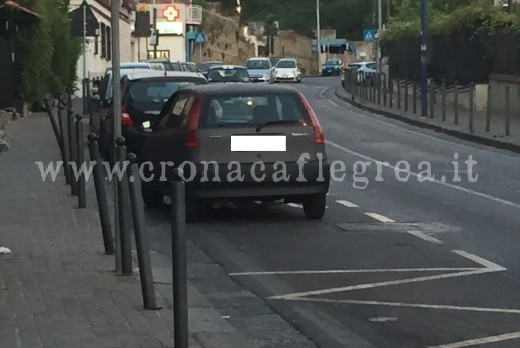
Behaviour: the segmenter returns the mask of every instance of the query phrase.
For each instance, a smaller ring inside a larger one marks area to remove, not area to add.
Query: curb
[[[514,152],[520,153],[520,145],[513,144],[500,141],[452,129],[444,128],[444,127],[424,122],[399,115],[393,113],[368,106],[364,104],[353,101],[347,97],[339,94],[338,91],[338,86],[334,90],[336,97],[360,109],[385,116],[386,117],[393,119],[421,128],[429,129],[465,140],[480,144]]]

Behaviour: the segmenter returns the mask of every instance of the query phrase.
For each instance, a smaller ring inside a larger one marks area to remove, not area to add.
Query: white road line
[[[443,244],[443,242],[438,239],[428,235],[421,231],[415,230],[411,230],[406,232],[426,241],[435,244]]]
[[[490,200],[508,206],[518,209],[520,209],[520,204],[506,200],[486,194],[476,191],[459,186],[448,183],[443,182],[439,180],[433,179],[434,180],[429,179],[428,181],[448,187],[457,190],[476,196]],[[381,163],[386,161],[381,161],[346,148],[342,146],[330,141],[326,141],[327,144],[345,152],[364,159],[376,163]],[[409,174],[415,177],[420,177],[417,173],[410,171]],[[390,168],[396,171],[396,167],[392,165],[386,166],[386,168]]]
[[[414,308],[431,309],[452,310],[465,311],[484,312],[508,314],[520,314],[520,309],[498,308],[477,307],[444,305],[424,304],[413,303],[391,302],[364,300],[338,300],[322,298],[315,298],[301,297],[299,298],[287,298],[287,300],[329,303],[339,304],[362,305],[388,306],[395,307],[403,307]]]
[[[329,99],[327,99],[327,103],[328,102],[334,106],[340,108],[341,108],[338,104],[333,101]]]
[[[249,276],[272,275],[287,275],[310,274],[336,274],[359,273],[388,273],[411,272],[428,272],[471,271],[481,270],[481,268],[401,268],[397,269],[362,269],[340,270],[314,270],[292,271],[270,271],[248,272],[241,272],[229,273],[230,276]]]
[[[302,208],[304,207],[300,204],[294,203],[287,203],[287,206],[294,208]]]
[[[347,108],[346,110],[351,113],[355,115],[390,127],[399,129],[399,130],[431,139],[472,150],[476,150],[486,152],[492,154],[496,156],[497,155],[517,160],[518,158],[514,156],[492,151],[483,148],[473,147],[455,142],[426,134],[399,126],[382,120],[377,119],[367,115],[362,114],[351,109]],[[349,105],[348,103],[342,100],[345,104]]]
[[[476,270],[452,273],[442,274],[431,276],[426,276],[411,278],[387,281],[372,283],[368,283],[334,288],[292,293],[270,297],[270,299],[284,299],[286,300],[295,298],[312,296],[343,292],[381,287],[414,283],[435,280],[453,278],[496,272],[498,271],[494,269],[480,269]]]
[[[493,269],[497,271],[503,271],[507,270],[507,269],[497,264],[492,262],[473,254],[471,254],[461,250],[453,250],[451,251],[470,260],[479,264],[487,268],[488,269]]]
[[[428,348],[458,348],[472,346],[476,345],[489,343],[500,342],[508,340],[520,338],[520,332],[516,332],[512,333],[504,334],[501,335],[491,336],[483,338],[469,340],[457,342],[449,344],[442,345],[436,346],[431,346]]]
[[[346,200],[336,200],[336,202],[346,207],[351,208],[358,208],[359,206],[353,203]]]
[[[389,218],[379,214],[375,213],[371,213],[369,212],[364,214],[374,219],[384,223],[395,223],[395,221]]]

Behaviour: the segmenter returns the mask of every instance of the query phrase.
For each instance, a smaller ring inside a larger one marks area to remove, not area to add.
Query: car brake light
[[[128,113],[125,105],[122,105],[121,108],[121,125],[124,126],[131,126],[133,125],[133,121]]]
[[[202,109],[202,96],[197,95],[194,100],[188,116],[186,127],[186,138],[185,145],[190,148],[197,148],[199,144],[198,139],[198,134],[199,122]]]
[[[305,98],[302,93],[298,92],[300,98],[311,120],[314,130],[314,136],[315,144],[324,144],[324,134],[321,126],[319,122],[318,118],[309,102]]]

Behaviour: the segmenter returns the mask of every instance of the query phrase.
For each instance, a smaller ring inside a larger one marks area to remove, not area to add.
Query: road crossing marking
[[[384,223],[395,223],[395,221],[389,218],[379,214],[375,213],[366,213],[364,214],[374,219]]]
[[[247,272],[241,272],[229,273],[230,276],[250,276],[273,275],[287,275],[310,274],[337,274],[360,273],[389,273],[396,272],[394,273],[403,272],[438,272],[473,271],[482,269],[480,268],[444,268],[440,267],[438,268],[410,268],[388,269],[363,269],[331,270],[314,270],[292,271],[269,271]]]
[[[508,340],[520,338],[520,332],[511,333],[475,339],[457,342],[449,344],[442,345],[436,346],[431,346],[428,348],[459,348],[478,345],[481,344],[500,342]]]
[[[351,208],[358,208],[359,206],[353,203],[346,200],[337,200],[336,202],[346,207]]]
[[[428,235],[421,231],[415,230],[411,230],[406,232],[426,241],[435,244],[443,244],[443,242],[438,239]]]

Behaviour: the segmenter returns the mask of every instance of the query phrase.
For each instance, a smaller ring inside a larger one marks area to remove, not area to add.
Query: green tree
[[[29,103],[40,102],[46,93],[50,93],[56,96],[66,89],[72,89],[76,78],[76,68],[78,59],[81,52],[81,44],[79,40],[71,36],[69,13],[68,12],[69,1],[55,0],[21,0],[20,4],[41,15],[41,20],[33,26],[23,28],[19,35],[21,51],[20,57],[22,69],[21,73],[22,81],[22,97],[24,101]]]

